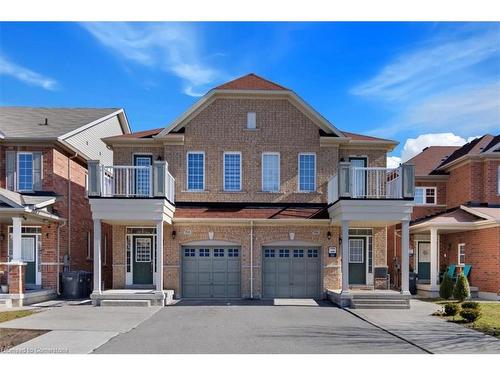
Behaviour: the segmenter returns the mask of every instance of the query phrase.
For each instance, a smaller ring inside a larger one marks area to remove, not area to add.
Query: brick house
[[[129,127],[124,111],[120,109],[65,109],[18,107],[0,107],[0,265],[1,275],[0,284],[9,286],[9,293],[0,294],[0,300],[7,304],[22,305],[53,297],[59,290],[59,273],[64,270],[92,270],[92,217],[86,192],[87,176],[87,161],[96,159],[106,163],[112,163],[112,153],[99,138],[129,133]],[[105,283],[111,283],[111,250],[102,257],[107,259],[104,263]],[[110,228],[104,224],[103,235],[104,248],[110,248],[111,238]]]
[[[410,263],[411,267],[418,275],[417,293],[427,296],[437,296],[442,273],[451,265],[456,265],[458,272],[467,265],[471,266],[468,277],[474,294],[487,299],[500,299],[500,136],[485,135],[459,147],[429,147],[407,162],[415,165],[416,177],[415,207],[412,214]],[[400,255],[400,248],[397,239],[399,235],[399,227],[389,229],[389,234],[392,238],[389,251],[391,258],[390,270],[397,285],[397,278]]]
[[[413,167],[405,166],[392,170],[386,168],[386,154],[398,144],[394,141],[340,131],[291,90],[250,73],[211,90],[177,119],[164,128],[105,138],[104,142],[113,150],[113,164],[105,165],[97,161],[89,161],[89,195],[94,223],[94,291],[91,297],[96,305],[109,300],[145,300],[153,304],[165,304],[174,295],[178,298],[252,298],[299,297],[330,298],[343,305],[354,304],[356,290],[372,291],[375,287],[387,287],[387,227],[399,223],[403,226],[402,253],[408,255],[409,223],[413,205]],[[112,284],[110,289],[101,289],[100,229],[103,222],[112,226]],[[408,297],[408,272],[403,272],[401,293],[392,291],[406,302]]]

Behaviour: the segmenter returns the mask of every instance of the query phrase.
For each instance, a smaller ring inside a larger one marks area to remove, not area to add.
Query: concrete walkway
[[[59,353],[82,354],[89,353],[119,334],[128,332],[155,314],[161,307],[142,308],[130,307],[106,307],[78,306],[52,307],[38,313],[23,318],[17,319],[0,324],[0,328],[35,329],[52,331],[11,349],[6,353],[25,353],[29,354],[44,353]]]
[[[438,304],[411,299],[411,310],[390,310],[346,309],[354,314],[399,337],[420,347],[429,352],[438,354],[452,354],[473,353],[477,354],[494,353],[500,354],[500,340],[473,330],[431,315],[439,309]]]

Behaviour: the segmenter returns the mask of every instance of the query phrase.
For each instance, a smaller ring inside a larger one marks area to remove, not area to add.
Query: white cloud
[[[411,138],[407,139],[404,145],[401,156],[401,160],[404,162],[410,159],[422,151],[425,147],[432,146],[461,146],[475,138],[476,137],[471,137],[467,140],[459,136],[452,133],[435,133],[433,134],[424,134],[420,135],[416,138]]]
[[[455,81],[468,78],[458,73],[472,67],[479,63],[500,54],[499,32],[498,30],[477,33],[464,38],[462,34],[446,41],[440,40],[431,41],[424,46],[398,57],[387,65],[377,74],[366,82],[355,87],[350,91],[356,95],[372,97],[389,101],[402,101],[413,97],[417,94],[434,91],[438,87],[447,86],[447,81]]]
[[[400,164],[402,161],[401,157],[393,156],[388,156],[387,159],[387,168],[397,168]]]
[[[500,58],[500,30],[498,26],[472,30],[455,28],[454,32],[428,41],[414,49],[393,59],[374,76],[351,90],[352,94],[378,100],[389,106],[396,115],[385,124],[369,132],[375,136],[392,137],[403,132],[420,133],[441,133],[445,128],[467,137],[480,133],[496,132],[500,126],[500,78],[496,72]]]
[[[83,23],[82,26],[104,45],[123,57],[138,64],[153,68],[158,68],[166,71],[176,76],[182,80],[184,93],[191,96],[201,96],[206,86],[221,78],[222,74],[218,70],[206,63],[200,55],[202,48],[194,29],[186,24],[164,23],[123,23],[109,22],[107,23]]]
[[[47,90],[55,90],[57,87],[57,82],[53,79],[16,64],[10,61],[4,56],[0,56],[0,75],[4,75],[12,77],[22,82],[32,85],[41,87]]]

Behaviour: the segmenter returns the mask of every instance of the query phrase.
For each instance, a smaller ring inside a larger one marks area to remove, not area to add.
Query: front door
[[[29,236],[23,235],[21,239],[21,245],[22,259],[25,263],[26,261],[25,282],[28,285],[36,285],[36,236]]]
[[[349,284],[360,285],[366,284],[366,242],[366,238],[362,237],[349,237]]]
[[[153,236],[134,236],[133,239],[133,284],[140,285],[149,285],[153,284]]]
[[[430,242],[418,242],[418,276],[419,280],[430,280]]]
[[[362,157],[351,157],[349,160],[351,164],[354,168],[353,173],[353,197],[365,197],[367,193],[367,173],[366,169],[356,169],[359,168],[367,168],[367,159]]]

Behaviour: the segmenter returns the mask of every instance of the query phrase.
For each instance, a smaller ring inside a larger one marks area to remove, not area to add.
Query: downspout
[[[60,222],[58,223],[57,232],[57,279],[56,286],[57,284],[57,289],[56,291],[59,296],[60,294],[60,276],[59,278],[60,270],[60,230],[66,223],[64,220],[62,223],[62,226]]]
[[[250,299],[253,299],[253,220],[251,220],[250,223]]]
[[[71,269],[71,229],[72,225],[71,214],[71,159],[72,160],[78,156],[78,153],[73,154],[75,155],[69,157],[68,160],[68,203],[67,201],[68,207],[68,225],[67,248],[67,252],[69,261],[68,268]]]

